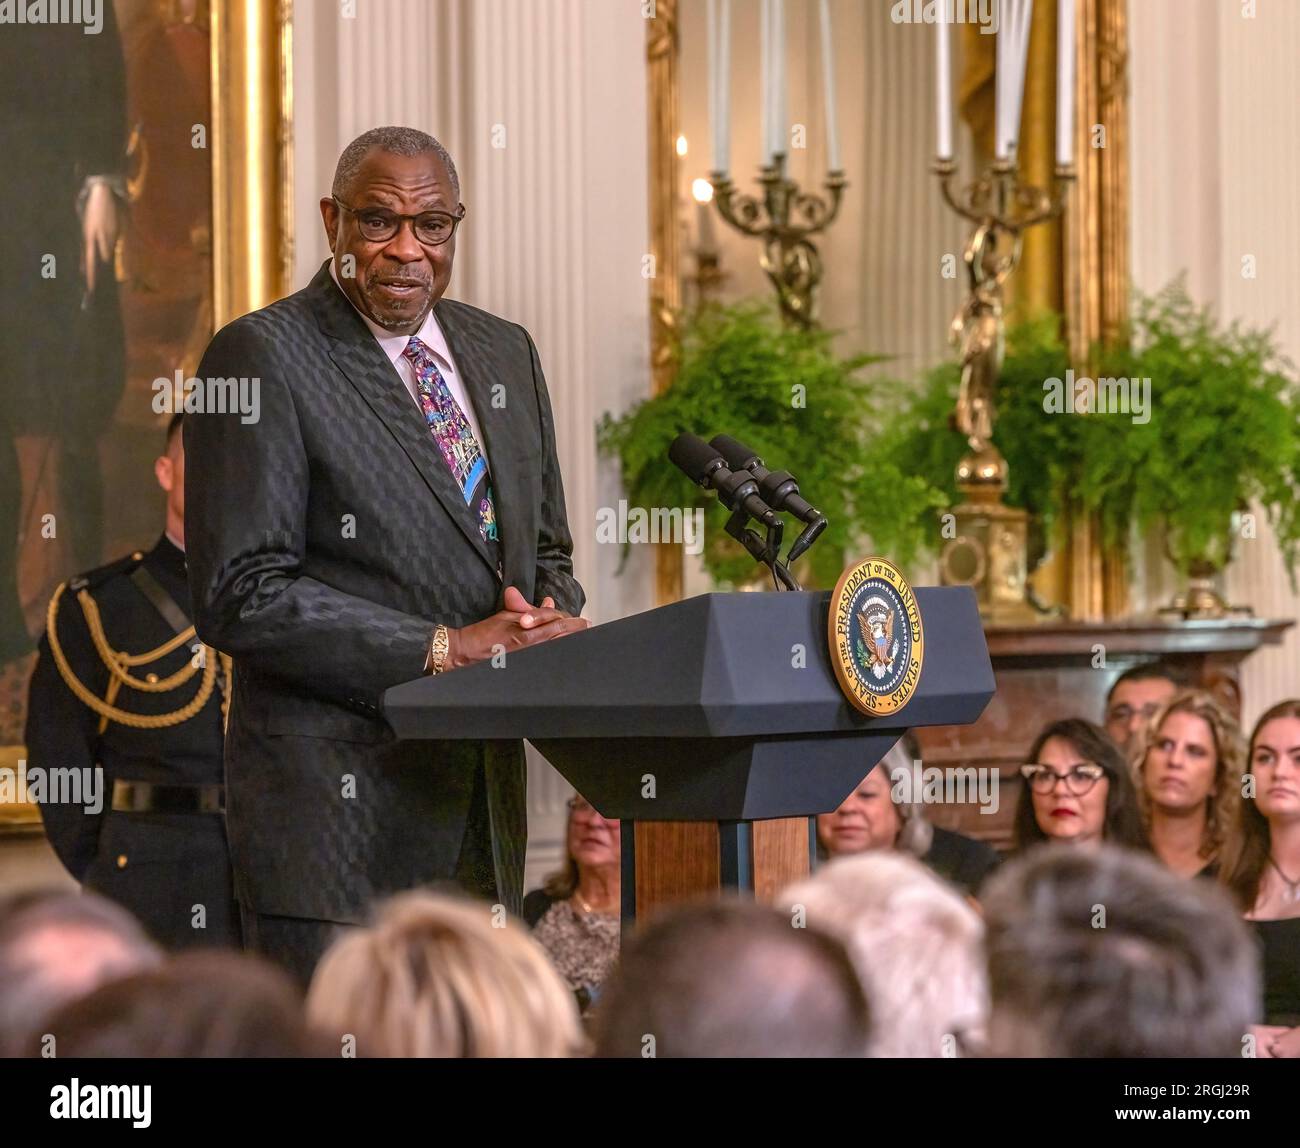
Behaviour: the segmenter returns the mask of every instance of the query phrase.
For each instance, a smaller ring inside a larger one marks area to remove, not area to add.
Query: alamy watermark
[[[996,768],[976,767],[923,767],[921,760],[914,760],[910,766],[896,766],[891,769],[891,800],[897,805],[934,804],[976,804],[981,815],[996,814],[1000,806],[1000,773]]]
[[[188,414],[238,414],[242,423],[257,423],[260,418],[260,377],[185,378],[183,372],[177,368],[172,378],[157,377],[151,385],[153,391],[152,410],[158,414],[175,414],[181,412]]]
[[[0,0],[0,24],[31,24],[35,25],[58,24],[82,24],[84,34],[99,34],[103,28],[103,0]]]
[[[27,767],[25,760],[20,759],[16,766],[0,767],[0,805],[19,804],[84,805],[86,813],[94,815],[102,812],[104,805],[104,779],[102,767]]]
[[[998,32],[1000,21],[1000,0],[896,0],[890,11],[891,21],[896,24],[934,24],[942,21],[951,24],[970,24],[978,26],[981,34],[992,35]]]
[[[622,544],[669,543],[682,545],[686,554],[696,556],[702,552],[704,541],[704,508],[660,507],[649,508],[629,507],[626,499],[620,499],[617,507],[602,507],[597,510],[595,539],[597,543]]]
[[[1043,386],[1044,393],[1043,410],[1049,414],[1129,414],[1134,424],[1144,424],[1150,421],[1151,378],[1104,377],[1094,380],[1085,376],[1075,376],[1073,369],[1067,369],[1065,379],[1052,377],[1045,380]]]

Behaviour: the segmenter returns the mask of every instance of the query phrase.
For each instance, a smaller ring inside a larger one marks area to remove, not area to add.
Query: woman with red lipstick
[[[1238,724],[1205,692],[1192,690],[1176,694],[1155,716],[1141,736],[1142,752],[1136,767],[1139,805],[1154,853],[1173,871],[1184,876],[1217,876],[1217,859],[1236,822],[1242,786],[1244,746]]]
[[[1253,922],[1262,947],[1265,1025],[1255,1029],[1258,1056],[1300,1057],[1300,698],[1276,704],[1259,718],[1250,739],[1247,760],[1253,787],[1246,789],[1238,806],[1237,833],[1230,837],[1223,851],[1219,877],[1240,904],[1247,919]]]
[[[1045,841],[1090,846],[1103,842],[1145,850],[1149,848],[1141,820],[1135,788],[1121,751],[1100,728],[1082,719],[1074,718],[1052,722],[1039,733],[1020,772],[1026,783],[1018,801],[1014,824],[1014,841],[1018,851]]]

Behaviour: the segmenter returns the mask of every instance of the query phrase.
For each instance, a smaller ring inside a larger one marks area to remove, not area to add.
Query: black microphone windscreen
[[[670,446],[667,457],[694,482],[702,483],[714,463],[721,461],[718,452],[693,433],[686,432],[679,435]]]
[[[730,435],[720,434],[711,439],[709,444],[725,459],[729,469],[735,470],[748,469],[755,463],[761,464],[760,455]]]

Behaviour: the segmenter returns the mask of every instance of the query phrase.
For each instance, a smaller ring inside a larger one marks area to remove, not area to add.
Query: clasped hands
[[[537,607],[528,603],[520,591],[512,586],[505,589],[503,609],[479,622],[458,629],[448,628],[449,649],[445,660],[445,670],[451,670],[489,659],[501,648],[507,653],[585,629],[589,624],[586,619],[572,616],[556,608],[553,598],[547,595]]]

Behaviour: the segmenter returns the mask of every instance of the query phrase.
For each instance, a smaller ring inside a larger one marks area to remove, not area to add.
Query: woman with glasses
[[[1237,831],[1229,837],[1220,862],[1220,880],[1235,897],[1248,920],[1253,922],[1261,946],[1264,989],[1263,1013],[1265,1025],[1255,1029],[1257,1056],[1300,1057],[1300,698],[1276,704],[1259,718],[1251,735],[1247,757],[1250,783],[1237,806]]]
[[[1148,845],[1129,768],[1119,748],[1100,728],[1082,719],[1072,718],[1049,723],[1037,736],[1021,772],[1026,783],[1018,802],[1014,824],[1014,842],[1018,851],[1046,842],[1093,846],[1102,842],[1146,850]]]
[[[619,951],[621,890],[621,829],[619,820],[604,818],[583,796],[575,795],[568,803],[569,815],[566,836],[566,860],[562,869],[546,878],[542,888],[529,893],[523,901],[523,916],[575,994],[584,1013],[597,995]]]
[[[1184,876],[1216,877],[1217,859],[1236,822],[1242,784],[1244,747],[1239,727],[1208,693],[1192,690],[1176,694],[1155,716],[1142,735],[1135,779],[1143,822],[1155,854],[1173,871]]]

